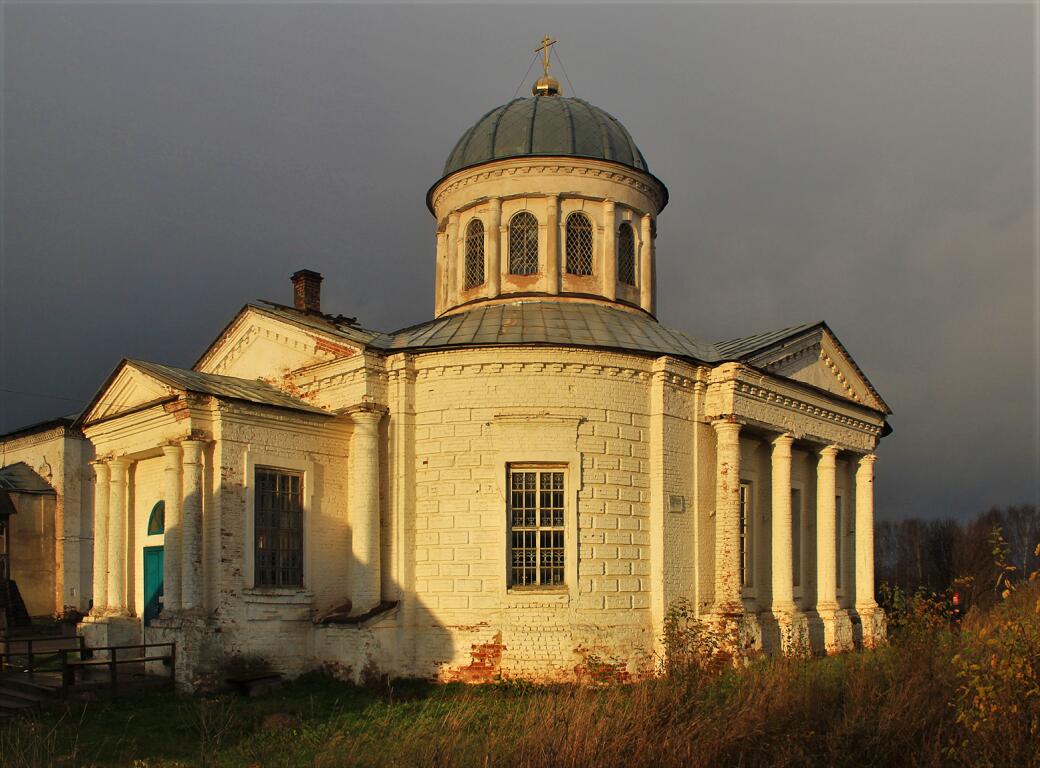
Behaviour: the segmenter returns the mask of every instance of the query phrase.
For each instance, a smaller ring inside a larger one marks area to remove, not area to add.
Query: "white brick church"
[[[328,663],[357,677],[370,672],[469,680],[497,678],[574,679],[593,656],[635,676],[653,669],[668,607],[685,598],[704,619],[737,622],[751,642],[771,651],[788,637],[806,637],[819,652],[873,644],[885,634],[873,586],[873,466],[889,409],[830,329],[821,321],[715,344],[663,326],[655,320],[656,226],[669,197],[624,127],[606,111],[564,94],[546,69],[531,97],[515,99],[487,113],[462,135],[426,199],[436,222],[434,320],[392,333],[373,332],[320,306],[320,275],[303,269],[293,275],[294,304],[250,303],[239,311],[190,370],[134,360],[122,361],[77,423],[95,448],[93,607],[80,628],[93,643],[178,640],[178,673],[186,685],[233,654],[258,655],[290,675]]]

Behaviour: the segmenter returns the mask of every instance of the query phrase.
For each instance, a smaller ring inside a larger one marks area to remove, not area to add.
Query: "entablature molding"
[[[238,426],[248,426],[260,429],[275,429],[317,436],[324,435],[339,428],[348,429],[349,420],[338,417],[336,413],[331,411],[326,415],[245,403],[241,401],[221,401],[218,408],[219,419],[222,424]]]
[[[670,356],[661,356],[654,360],[652,368],[652,375],[654,379],[674,388],[687,389],[696,389],[697,385],[707,381],[710,371],[707,367],[698,365]]]
[[[854,451],[872,450],[880,438],[885,422],[880,416],[872,416],[863,409],[826,399],[814,391],[802,390],[787,381],[763,375],[738,364],[727,364],[714,370],[707,390],[704,417],[711,421],[726,416],[767,431],[780,433],[787,432],[798,438],[826,444],[833,443]]]
[[[291,394],[306,399],[315,397],[320,393],[324,393],[339,386],[347,386],[382,380],[384,382],[389,380],[388,372],[383,365],[366,364],[346,370],[329,372],[306,382],[297,382],[293,384]],[[279,388],[286,389],[285,385]]]
[[[73,430],[64,426],[13,438],[6,438],[0,437],[0,441],[6,451],[15,451],[36,446],[53,440],[60,439],[84,440],[84,436],[77,430]]]
[[[123,454],[132,455],[158,449],[163,444],[188,438],[193,434],[192,422],[209,421],[209,413],[200,408],[190,408],[182,412],[187,417],[181,417],[179,413],[169,413],[162,403],[146,409],[124,414],[117,417],[83,427],[84,433],[94,446],[99,457]]]
[[[649,382],[651,371],[628,367],[588,363],[571,363],[536,361],[527,362],[500,362],[445,364],[423,367],[417,371],[417,380],[443,377],[506,373],[523,374],[546,373],[570,376],[595,377],[600,378],[605,376],[623,379],[635,379]]]

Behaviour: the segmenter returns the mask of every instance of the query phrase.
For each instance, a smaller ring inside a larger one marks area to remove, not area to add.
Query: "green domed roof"
[[[449,156],[444,168],[444,177],[463,168],[506,158],[529,156],[574,156],[606,160],[649,173],[642,154],[623,125],[607,112],[580,99],[552,94],[515,99],[488,112],[464,133]]]

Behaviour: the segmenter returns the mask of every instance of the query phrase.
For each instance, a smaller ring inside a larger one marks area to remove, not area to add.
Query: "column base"
[[[708,621],[718,634],[720,651],[731,654],[736,664],[763,648],[763,630],[758,615],[740,610],[723,612],[713,612],[708,615]]]
[[[779,653],[786,656],[809,656],[813,650],[810,642],[809,623],[807,616],[795,606],[783,608],[761,614],[760,619],[763,625],[764,649],[774,654]]]
[[[88,648],[138,644],[142,642],[142,623],[138,618],[122,614],[104,614],[99,616],[93,615],[86,616],[77,626],[77,633],[84,637]]]
[[[875,648],[886,643],[887,637],[887,619],[883,610],[878,605],[857,607],[854,616],[852,617],[854,642],[856,646],[868,649]]]
[[[822,654],[832,654],[852,650],[855,646],[853,626],[849,611],[838,607],[819,607],[815,610],[807,613],[809,628],[810,643],[814,652]]]

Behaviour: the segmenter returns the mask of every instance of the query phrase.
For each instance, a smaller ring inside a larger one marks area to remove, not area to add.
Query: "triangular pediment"
[[[98,394],[81,418],[83,422],[91,422],[112,417],[135,410],[143,406],[167,400],[177,395],[178,390],[139,370],[128,362],[124,362]]]
[[[757,352],[745,361],[767,372],[801,382],[886,413],[890,410],[856,364],[840,342],[826,326],[821,324],[807,333],[800,334],[797,338],[784,340],[769,348]]]
[[[259,379],[270,380],[279,378],[292,371],[335,360],[348,358],[361,353],[364,347],[272,316],[251,306],[246,306],[210,347],[194,367],[196,371],[253,380]]]

